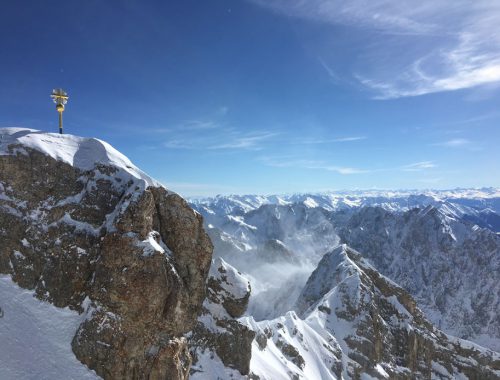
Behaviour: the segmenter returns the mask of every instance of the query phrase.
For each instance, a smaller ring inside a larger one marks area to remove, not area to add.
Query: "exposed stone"
[[[255,339],[258,344],[260,350],[264,350],[266,348],[267,344],[267,339],[268,339],[265,334],[259,333],[258,332]]]
[[[256,333],[233,318],[241,316],[245,312],[250,294],[250,286],[248,281],[234,268],[222,260],[218,258],[212,267],[211,275],[208,280],[207,298],[204,304],[204,310],[192,334],[190,341],[193,351],[194,358],[198,350],[209,350],[215,352],[226,366],[237,370],[243,375],[249,374],[252,342]]]
[[[182,198],[159,187],[146,187],[145,181],[131,176],[125,181],[117,168],[98,164],[91,170],[81,170],[30,148],[10,146],[11,151],[22,148],[22,152],[0,156],[0,273],[8,273],[22,287],[34,289],[37,296],[59,307],[68,307],[88,314],[71,343],[77,358],[106,379],[188,379],[191,360],[184,334],[195,326],[205,294],[207,277],[212,255],[212,244],[203,229],[201,216],[193,211]],[[152,246],[149,239],[154,239],[156,246]]]
[[[303,369],[305,365],[305,362],[303,358],[295,347],[281,340],[278,340],[276,344],[276,345],[286,357],[287,357],[296,365],[300,368]]]

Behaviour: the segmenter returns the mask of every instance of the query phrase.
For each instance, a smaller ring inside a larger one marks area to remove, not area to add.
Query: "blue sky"
[[[49,97],[52,87],[63,87],[71,96],[64,116],[66,133],[103,138],[131,158],[136,164],[169,187],[185,195],[214,195],[218,193],[283,193],[345,189],[401,189],[500,186],[500,28],[500,3],[489,1],[362,1],[318,0],[104,1],[18,1],[3,4],[0,16],[0,126],[18,126],[57,131],[57,115]]]

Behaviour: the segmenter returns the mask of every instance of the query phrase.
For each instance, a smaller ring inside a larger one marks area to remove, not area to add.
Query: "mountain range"
[[[5,128],[0,131],[0,378],[209,379],[500,379],[499,261],[500,191],[492,188],[417,192],[354,192],[276,196],[219,196],[214,198],[185,200],[136,167],[129,159],[105,142],[97,139],[47,133],[29,129]]]

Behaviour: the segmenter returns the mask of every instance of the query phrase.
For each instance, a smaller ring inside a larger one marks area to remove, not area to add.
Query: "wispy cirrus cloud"
[[[435,165],[434,162],[430,161],[421,161],[419,162],[418,162],[402,166],[401,170],[405,171],[409,171],[413,172],[426,170],[427,169],[431,169],[436,167],[436,163]]]
[[[372,27],[389,32],[392,31],[399,34],[404,33],[414,33],[418,34],[435,32],[435,26],[423,20],[417,20],[409,14],[405,14],[402,4],[406,2],[408,6],[413,4],[413,7],[406,7],[414,14],[424,12],[423,5],[408,1],[400,1],[396,6],[392,0],[376,0],[372,1],[358,0],[352,0],[348,2],[340,0],[251,0],[252,2],[280,13],[283,13],[289,16],[304,18],[320,22],[351,25],[354,24]]]
[[[164,147],[172,149],[189,149],[194,150],[198,149],[211,150],[262,150],[266,145],[276,142],[276,138],[279,137],[281,144],[287,144],[310,145],[336,143],[345,143],[366,140],[367,136],[346,136],[330,138],[314,137],[302,138],[298,139],[278,130],[260,130],[246,131],[240,128],[229,127],[225,124],[212,121],[198,120],[190,120],[178,124],[172,127],[149,129],[148,132],[164,135],[169,137],[162,143]]]
[[[338,82],[339,80],[340,79],[338,74],[336,73],[335,72],[331,66],[327,64],[323,58],[319,57],[318,59],[321,65],[325,70],[328,75],[333,82]]]
[[[169,130],[170,137],[163,142],[164,147],[172,149],[203,150],[232,150],[236,151],[247,150],[261,150],[265,144],[269,142],[275,137],[279,135],[279,132],[265,131],[258,131],[247,132],[210,121],[198,122],[191,122],[181,127],[175,127]]]
[[[395,167],[391,167],[372,169],[362,169],[349,166],[334,165],[322,160],[296,159],[292,156],[274,157],[262,156],[264,157],[259,157],[259,161],[268,166],[280,168],[295,168],[321,170],[333,172],[344,175],[361,174],[404,171],[409,172],[422,172],[427,170],[436,168],[438,166],[432,161],[422,161]]]
[[[432,144],[430,145],[437,146],[441,146],[445,147],[456,148],[470,146],[472,144],[470,140],[463,138],[454,138],[456,139],[452,139]]]
[[[355,141],[364,140],[368,137],[364,136],[353,136],[351,137],[343,137],[330,140],[332,142],[350,142]]]
[[[324,161],[317,160],[297,159],[290,159],[290,157],[260,157],[259,160],[267,166],[283,168],[287,167],[294,168],[311,169],[315,169],[324,170],[337,173],[342,175],[346,175],[368,173],[369,171],[367,170],[345,166],[333,165]]]
[[[260,150],[260,143],[270,139],[280,134],[279,133],[271,132],[261,132],[247,135],[239,136],[233,136],[229,141],[219,144],[211,145],[206,148],[214,150],[221,149],[245,149]]]
[[[452,149],[460,149],[472,152],[483,151],[484,147],[481,143],[464,138],[454,138],[438,142],[431,144],[431,146],[442,147]]]
[[[341,25],[356,28],[368,37],[374,33],[384,34],[389,36],[377,40],[377,44],[357,46],[365,62],[359,62],[354,76],[364,87],[374,90],[378,99],[388,99],[421,95],[438,92],[459,90],[477,86],[500,82],[500,2],[485,0],[458,0],[451,2],[447,0],[425,0],[418,2],[411,0],[375,0],[371,1],[361,0],[344,1],[340,0],[249,0],[258,5],[289,16],[301,18],[323,23]],[[322,59],[321,64],[330,76],[334,73],[326,59]]]
[[[353,142],[367,139],[367,137],[365,136],[347,136],[349,137],[329,138],[306,138],[292,141],[293,143],[298,144],[319,144],[336,143]]]
[[[185,132],[210,130],[219,128],[218,124],[212,121],[200,120],[185,120],[173,126],[165,127],[161,127],[151,128],[145,129],[150,133],[165,134],[169,133],[171,134],[177,132]]]
[[[175,129],[178,130],[184,130],[194,131],[205,130],[210,129],[210,130],[218,128],[218,126],[215,122],[211,121],[195,120],[188,120],[181,124],[176,126]]]

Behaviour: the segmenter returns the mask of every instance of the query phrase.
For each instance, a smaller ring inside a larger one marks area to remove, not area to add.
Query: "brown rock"
[[[181,197],[158,187],[145,188],[145,182],[131,176],[126,182],[117,168],[97,164],[94,170],[83,171],[24,146],[25,154],[0,156],[0,273],[9,273],[20,286],[35,290],[38,297],[61,307],[68,307],[88,314],[73,340],[72,346],[77,358],[106,379],[187,379],[191,362],[187,342],[182,336],[194,327],[205,295],[205,285],[212,254],[212,244],[203,229],[201,216],[193,211]],[[147,241],[151,238],[164,247],[165,253],[158,251]]]

